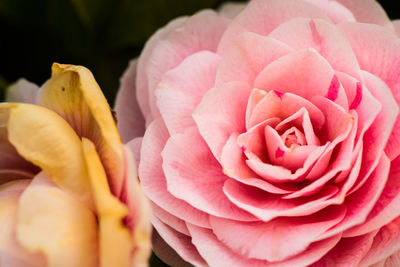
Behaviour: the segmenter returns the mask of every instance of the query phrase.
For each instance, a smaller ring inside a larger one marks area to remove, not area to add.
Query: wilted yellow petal
[[[62,190],[50,181],[42,171],[35,178],[31,184],[23,193],[20,198],[17,221],[17,235],[18,239],[25,248],[33,252],[41,252],[46,256],[47,262],[49,267],[58,267],[97,266],[98,262],[98,235],[96,218],[93,212],[87,207],[68,193]]]
[[[45,259],[41,254],[28,252],[18,243],[16,236],[16,221],[19,197],[22,192],[29,184],[31,180],[19,180],[0,185],[0,220],[1,224],[0,231],[0,266],[43,266],[45,265]]]
[[[22,157],[39,167],[58,185],[62,188],[73,194],[91,208],[93,208],[93,202],[90,182],[88,178],[80,139],[65,120],[52,111],[39,106],[27,104],[16,104],[0,103],[0,114],[8,114],[6,129],[8,133],[8,139]]]
[[[104,267],[112,267],[117,266],[119,267],[130,266],[131,255],[133,247],[132,238],[129,231],[123,224],[123,218],[128,215],[128,211],[127,207],[111,194],[107,181],[106,175],[94,145],[90,140],[84,138],[82,139],[89,174],[92,184],[94,198],[99,220],[100,230],[100,264]]]
[[[72,127],[80,137],[84,137],[90,140],[94,143],[102,161],[108,177],[113,193],[118,196],[122,187],[123,161],[121,142],[111,110],[99,86],[95,80],[92,74],[87,68],[80,66],[58,64],[54,63],[52,67],[52,77],[42,87],[39,97],[39,103],[48,108],[53,110],[63,117]]]

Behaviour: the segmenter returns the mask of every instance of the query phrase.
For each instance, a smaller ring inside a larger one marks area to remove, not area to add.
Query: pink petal
[[[325,233],[321,238],[325,238],[342,232],[356,225],[363,223],[374,206],[383,190],[387,180],[388,172],[389,174],[390,162],[386,156],[382,156],[377,167],[361,188],[351,194],[346,196],[342,201],[347,208],[347,213],[343,221]],[[336,201],[341,199],[334,199],[326,202],[331,202],[331,204],[341,204]]]
[[[227,52],[223,54],[221,63],[218,69],[216,80],[216,87],[218,87],[224,83],[234,81],[241,81],[246,83],[250,86],[252,86],[254,79],[265,66],[282,56],[286,55],[294,50],[285,44],[270,38],[250,32],[245,32],[239,36],[231,48]]]
[[[225,16],[229,18],[233,18],[237,16],[246,6],[246,3],[236,2],[225,2],[221,4],[221,5],[218,9],[220,15]]]
[[[305,0],[305,1],[318,7],[319,8],[325,12],[332,21],[333,23],[337,24],[343,22],[349,21],[352,22],[357,21],[351,11],[341,4],[335,1],[325,0]]]
[[[215,81],[216,69],[220,61],[219,56],[208,51],[201,51],[189,56],[185,59],[175,68],[166,72],[157,88],[155,92],[157,99],[157,105],[160,111],[168,129],[171,135],[175,133],[182,133],[188,127],[195,125],[192,116],[194,110],[200,102],[202,97],[209,89],[213,87]]]
[[[400,212],[398,208],[400,205],[400,156],[391,162],[391,167],[388,179],[384,189],[378,200],[375,204],[373,208],[368,215],[365,221],[360,225],[354,227],[345,232],[347,236],[355,236],[364,234],[380,228],[396,218],[400,216]]]
[[[159,29],[146,43],[137,64],[138,64],[136,83],[136,94],[139,106],[146,120],[146,125],[148,125],[153,119],[150,109],[149,94],[149,84],[147,70],[149,59],[152,54],[153,50],[158,43],[167,36],[172,31],[179,27],[187,21],[187,17],[181,17],[170,22],[163,28]]]
[[[225,144],[232,133],[236,132],[240,133],[245,131],[245,119],[246,105],[250,94],[251,88],[245,84],[238,82],[225,83],[220,87],[209,90],[204,96],[201,102],[193,114],[193,117],[199,129],[200,133],[210,148],[215,157],[219,160],[221,155],[222,149]]]
[[[249,212],[264,221],[269,221],[275,218],[283,216],[306,216],[315,213],[329,205],[331,205],[325,201],[335,195],[338,191],[337,187],[333,186],[327,186],[319,192],[309,197],[305,197],[301,199],[289,199],[291,200],[281,199],[279,196],[267,193],[259,189],[242,184],[234,180],[227,180],[224,185],[224,193],[231,201],[239,207]]]
[[[292,93],[309,100],[314,96],[319,95],[328,97],[332,81],[334,78],[334,72],[330,65],[323,57],[319,55],[315,49],[309,48],[310,49],[301,50],[294,52],[286,56],[281,57],[270,64],[258,75],[254,82],[254,87],[260,89],[267,91],[272,90],[276,90],[285,93]],[[341,106],[346,106],[346,103],[342,103],[345,97],[343,89],[341,86],[338,90],[338,96],[334,98]]]
[[[274,263],[243,257],[237,254],[220,242],[211,230],[202,228],[192,225],[188,225],[188,228],[191,234],[193,243],[196,247],[202,257],[203,257],[210,267],[226,266],[261,267],[283,267],[306,266],[316,261],[329,251],[339,241],[340,237],[339,235],[322,241],[311,244],[309,248],[305,252],[284,261]]]
[[[385,29],[376,25],[356,23],[346,23],[339,25],[339,27],[345,37],[349,40],[359,62],[361,69],[362,69],[378,77],[384,81],[391,90],[397,103],[400,103],[400,43],[397,36]],[[397,119],[394,129],[388,142],[394,146],[389,150],[387,150],[389,158],[393,159],[400,154],[400,118]],[[384,99],[389,98],[390,97],[386,95]]]
[[[233,205],[223,193],[222,189],[225,181],[229,178],[223,174],[221,167],[211,153],[198,132],[197,128],[193,127],[188,129],[182,134],[174,134],[168,141],[162,153],[163,163],[163,167],[166,178],[168,191],[176,197],[185,201],[194,207],[209,214],[225,218],[243,220],[254,220],[254,217]]]
[[[297,18],[284,23],[269,34],[270,37],[285,43],[296,50],[299,50],[311,47],[315,49],[319,54],[327,60],[334,70],[340,71],[360,79],[360,68],[350,44],[347,40],[335,26],[328,22],[320,19]],[[330,1],[329,3],[336,4],[338,2]],[[324,0],[319,3],[329,2]]]
[[[314,264],[309,267],[342,266],[340,267],[354,266],[365,266],[359,264],[362,259],[371,247],[376,231],[362,236],[350,238],[342,238],[338,244],[331,250],[320,260]]]
[[[136,82],[137,60],[132,60],[120,80],[120,87],[116,97],[115,106],[115,110],[117,114],[117,124],[120,135],[123,142],[126,143],[134,138],[139,136],[143,136],[145,129],[145,121],[143,116],[140,110],[136,97]]]
[[[395,29],[397,36],[400,37],[400,19],[396,19],[392,21],[392,23]]]
[[[368,266],[372,264],[376,263],[388,257],[400,249],[400,218],[396,218],[395,220],[380,229],[380,230],[375,237],[372,244],[371,248],[367,254],[363,259],[360,264],[360,265],[364,266]]]
[[[272,262],[283,261],[306,250],[317,237],[330,228],[342,220],[345,214],[345,207],[334,207],[306,217],[288,218],[278,218],[266,223],[262,222],[241,222],[224,219],[212,216],[210,216],[210,222],[213,231],[217,238],[227,246],[240,255],[246,258],[265,260]]]
[[[141,157],[138,172],[141,185],[147,196],[151,200],[171,214],[174,214],[181,219],[203,227],[209,227],[208,216],[207,214],[191,206],[186,202],[176,198],[167,191],[167,185],[162,167],[162,162],[161,153],[169,137],[167,129],[161,119],[157,119],[149,125],[144,136],[141,148]]]
[[[266,94],[262,99],[255,104],[251,111],[250,109],[245,116],[249,118],[246,122],[246,128],[249,129],[255,125],[265,120],[270,118],[277,117],[283,120],[299,111],[301,108],[306,109],[308,113],[312,123],[318,131],[325,121],[324,115],[314,104],[307,100],[295,94],[289,93],[285,93],[281,94],[277,91],[273,90],[269,90]],[[257,94],[258,90],[257,88],[252,91],[252,95]],[[252,99],[251,95],[249,99]]]
[[[204,261],[197,251],[195,247],[191,242],[190,236],[177,232],[167,225],[163,223],[155,217],[152,217],[152,223],[157,231],[158,235],[155,235],[154,249],[157,255],[159,255],[161,258],[174,266],[182,266],[180,265],[174,265],[178,263],[182,263],[182,260],[186,261],[197,266],[206,266]],[[178,255],[171,254],[169,247],[173,249]],[[162,240],[157,236],[159,235],[162,239]],[[162,244],[164,240],[166,244]],[[165,245],[169,245],[166,248]]]
[[[152,212],[157,218],[159,220],[170,227],[174,230],[185,235],[190,235],[187,228],[185,221],[178,218],[174,215],[166,211],[153,202],[151,202]]]
[[[391,30],[393,29],[391,22],[387,15],[385,11],[376,0],[335,0],[350,10],[358,22],[373,24],[377,24],[386,27]]]
[[[185,58],[199,51],[206,50],[215,52],[221,37],[227,26],[229,19],[220,16],[212,10],[204,10],[192,16],[178,28],[172,30],[166,35],[155,45],[147,61],[146,71],[148,82],[148,88],[149,104],[152,118],[156,118],[160,116],[156,103],[154,92],[165,73],[179,65]]]
[[[245,159],[243,156],[243,153],[236,140],[237,140],[238,134],[233,133],[228,140],[223,149],[221,156],[221,164],[223,167],[223,172],[230,177],[244,184],[249,185],[274,194],[283,194],[293,192],[298,189],[297,187],[283,184],[276,184],[270,183],[264,180],[259,178],[257,174],[252,171],[246,164]]]
[[[244,32],[252,32],[263,35],[267,35],[275,28],[284,22],[296,17],[319,18],[329,20],[327,16],[318,8],[302,1],[282,0],[278,1],[270,0],[258,0],[254,1],[251,1],[243,11],[232,21],[222,38],[217,53],[222,54],[228,50],[233,44],[239,35]]]

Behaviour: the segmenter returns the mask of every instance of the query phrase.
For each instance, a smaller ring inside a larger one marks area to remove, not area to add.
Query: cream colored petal
[[[22,157],[39,167],[59,186],[65,190],[73,194],[91,208],[93,208],[93,202],[90,182],[88,178],[80,139],[65,120],[52,111],[39,106],[27,104],[16,104],[0,103],[0,115],[8,113],[8,118],[6,121],[6,127],[8,140]]]
[[[52,67],[52,77],[43,86],[39,95],[39,103],[61,115],[72,127],[80,137],[84,137],[90,140],[95,144],[106,171],[112,190],[115,195],[119,196],[122,184],[123,164],[123,159],[121,146],[121,142],[111,110],[99,86],[95,80],[92,74],[87,68],[80,66],[58,64],[54,63]]]
[[[127,207],[111,194],[107,181],[106,175],[94,145],[90,140],[83,138],[83,146],[89,174],[92,184],[94,197],[100,226],[100,262],[102,267],[107,267],[120,266],[118,267],[130,266],[130,260],[133,247],[133,243],[131,235],[127,227],[124,226],[123,219],[128,215],[128,211]]]
[[[35,252],[42,252],[45,256],[49,267],[58,267],[97,266],[98,262],[98,235],[96,218],[93,212],[84,205],[69,194],[58,187],[42,172],[36,176],[31,184],[23,193],[20,198],[17,220],[17,238],[24,247],[30,251]]]
[[[31,266],[33,267],[45,265],[45,258],[39,253],[32,253],[24,249],[17,240],[16,235],[16,222],[19,196],[29,184],[31,180],[19,180],[0,185],[0,262],[0,266],[11,266],[15,267],[24,266],[26,267]]]
[[[135,251],[133,258],[133,266],[138,267],[143,267],[148,266],[148,262],[151,252],[151,237],[152,227],[150,222],[151,214],[151,210],[149,202],[140,186],[138,181],[136,164],[131,152],[125,145],[124,147],[126,166],[126,171],[125,175],[126,183],[126,200],[129,210],[128,223],[131,229],[133,236]]]

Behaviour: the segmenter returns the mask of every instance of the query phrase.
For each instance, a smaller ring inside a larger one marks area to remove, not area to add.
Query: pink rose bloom
[[[117,102],[123,139],[127,142],[139,161],[139,179],[153,206],[154,214],[152,222],[158,234],[153,238],[156,254],[173,266],[182,266],[183,261],[199,266],[343,266],[400,266],[400,120],[398,116],[400,99],[400,41],[396,35],[395,26],[376,2],[371,0],[253,0],[245,6],[226,6],[218,12],[202,11],[189,18],[178,18],[160,30],[149,40],[137,62],[133,62],[122,79],[122,85]],[[139,108],[146,120],[140,121]],[[132,139],[145,131],[144,137]]]

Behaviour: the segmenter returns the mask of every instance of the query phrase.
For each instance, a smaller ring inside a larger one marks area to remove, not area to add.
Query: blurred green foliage
[[[112,103],[119,85],[119,79],[130,59],[138,56],[146,40],[159,28],[175,17],[192,14],[201,9],[217,7],[223,0],[76,0],[0,0],[0,78],[0,90],[3,95],[5,85],[23,77],[40,85],[50,77],[50,65],[54,62],[83,65],[91,69],[108,100]]]

